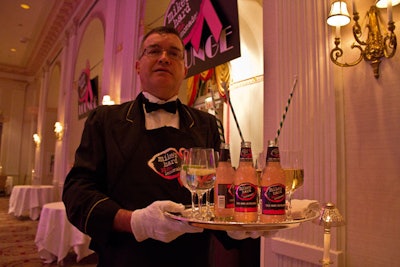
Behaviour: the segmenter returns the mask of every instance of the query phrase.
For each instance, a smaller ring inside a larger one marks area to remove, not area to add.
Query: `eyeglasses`
[[[164,49],[160,47],[148,47],[144,49],[141,57],[144,55],[154,58],[158,58],[161,57],[164,52],[166,52],[166,54],[170,59],[178,61],[183,59],[184,58],[183,53],[182,51],[176,48]]]

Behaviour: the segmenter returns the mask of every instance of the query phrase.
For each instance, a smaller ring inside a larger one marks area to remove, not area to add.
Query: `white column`
[[[43,142],[43,139],[45,130],[45,126],[43,125],[45,121],[45,109],[47,105],[46,103],[47,99],[47,93],[49,81],[49,69],[47,65],[42,69],[41,80],[41,84],[39,96],[38,113],[38,121],[37,130]],[[32,182],[37,184],[41,184],[43,172],[42,168],[43,166],[44,157],[43,153],[43,149],[40,149],[44,146],[42,145],[35,150],[35,158],[34,169],[32,173],[32,178]],[[37,181],[33,181],[34,179],[38,179]]]
[[[102,101],[102,95],[110,95],[112,100],[120,102],[116,100],[119,98],[119,93],[116,87],[116,82],[117,78],[115,72],[115,55],[118,49],[117,47],[118,45],[116,39],[118,35],[117,32],[118,25],[116,22],[118,16],[117,12],[118,8],[123,1],[109,1],[109,0],[105,2],[107,7],[104,11],[103,10],[106,22],[104,26],[105,37],[104,40],[104,51],[103,64],[101,93],[99,100]]]
[[[64,37],[62,54],[60,56],[62,72],[61,71],[59,100],[58,101],[59,105],[57,119],[64,123],[64,128],[63,139],[60,141],[56,141],[54,174],[53,183],[58,189],[59,197],[61,197],[62,192],[62,188],[64,184],[65,178],[71,166],[69,166],[68,161],[69,149],[73,149],[69,147],[71,131],[69,127],[71,120],[72,109],[77,107],[71,102],[73,92],[74,94],[73,85],[75,66],[75,61],[78,45],[76,40],[77,32],[77,21],[69,27]]]
[[[140,90],[137,86],[137,77],[135,67],[136,56],[139,42],[141,38],[141,23],[142,9],[144,11],[145,1],[141,0],[139,1],[107,1],[107,8],[105,30],[105,35],[103,79],[103,92],[110,94],[112,99],[118,103],[126,102],[134,98]]]
[[[123,38],[124,48],[121,54],[123,66],[121,76],[120,90],[121,92],[121,102],[128,101],[136,97],[136,96],[141,90],[138,77],[135,68],[135,64],[139,48],[139,43],[143,37],[144,29],[143,20],[146,0],[140,0],[138,1],[127,1],[127,3],[124,10],[120,10],[125,13],[122,17],[126,19],[123,23],[126,25],[132,25],[132,27],[124,27]]]
[[[305,199],[315,199],[323,203],[329,201],[337,203],[338,183],[337,146],[340,147],[340,134],[336,124],[337,117],[335,92],[332,69],[329,60],[329,54],[327,41],[328,30],[325,20],[329,9],[327,1],[313,0],[302,1],[282,0],[263,0],[264,22],[264,60],[265,64],[264,81],[264,141],[274,138],[290,93],[294,77],[298,77],[298,83],[289,108],[279,139],[280,149],[299,149],[303,151],[305,178],[304,186],[295,193],[294,198]],[[262,266],[291,266],[296,262],[300,266],[309,266],[310,263],[319,264],[318,260],[322,258],[323,229],[311,223],[307,223],[294,230],[279,232],[275,238],[262,241]],[[341,254],[337,253],[336,258],[331,258],[337,263]],[[332,242],[335,238],[334,231],[332,231]],[[337,249],[336,245],[332,244],[332,249]]]

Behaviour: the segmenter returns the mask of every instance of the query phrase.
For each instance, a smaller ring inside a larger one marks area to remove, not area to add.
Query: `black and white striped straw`
[[[287,103],[285,107],[284,112],[282,116],[282,118],[279,124],[279,127],[277,131],[275,139],[275,143],[279,142],[278,141],[279,136],[283,126],[288,110],[291,103],[292,98],[297,84],[297,76],[295,76],[291,92],[288,99]]]
[[[214,92],[211,88],[210,91],[212,101],[215,114],[216,122],[217,122],[217,126],[221,142],[221,143],[225,143],[225,141],[224,130],[223,125],[221,121],[218,116],[218,111],[216,103],[214,96]]]
[[[227,89],[226,91],[226,96],[231,110],[237,127],[242,143],[245,142],[239,125],[236,115],[231,102],[230,97],[230,93]]]

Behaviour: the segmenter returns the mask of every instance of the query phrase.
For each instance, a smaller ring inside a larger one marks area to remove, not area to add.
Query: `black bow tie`
[[[163,104],[154,103],[150,102],[146,99],[145,98],[144,105],[145,103],[145,108],[147,113],[161,109],[163,109],[168,112],[175,114],[176,113],[177,105],[177,101],[173,101],[167,102]]]

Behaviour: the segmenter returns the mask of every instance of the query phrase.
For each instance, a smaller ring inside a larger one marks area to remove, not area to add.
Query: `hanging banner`
[[[95,109],[98,105],[98,76],[90,80],[90,66],[88,61],[87,66],[82,72],[79,78],[78,83],[78,118],[81,119],[87,116],[91,110]]]
[[[164,20],[164,25],[174,27],[179,33],[185,45],[185,62],[188,69],[187,77],[189,77],[211,68],[222,64],[240,56],[240,41],[237,2],[237,0],[171,0],[166,12]]]

